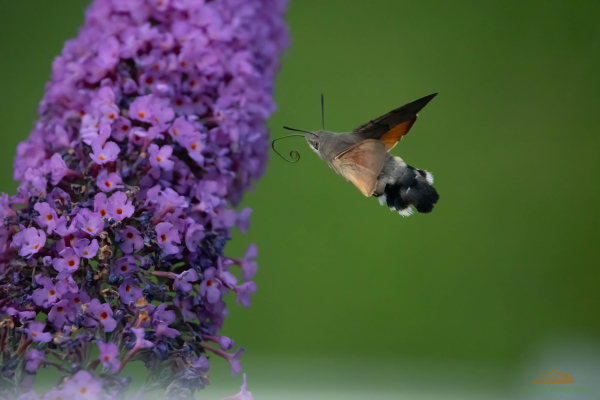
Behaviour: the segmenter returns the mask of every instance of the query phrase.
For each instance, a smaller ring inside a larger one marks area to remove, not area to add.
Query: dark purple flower
[[[196,282],[198,279],[198,275],[194,269],[189,269],[176,276],[174,280],[174,286],[173,284],[175,290],[180,290],[185,293],[189,293],[193,287],[193,282]]]
[[[31,372],[35,372],[39,368],[40,364],[44,363],[46,360],[45,352],[34,349],[31,349],[27,351],[25,358],[26,360],[26,369]]]
[[[43,286],[34,290],[32,297],[32,300],[39,306],[47,307],[57,302],[61,297],[61,295],[55,287],[50,277],[44,277],[40,274],[35,276],[36,284]]]
[[[143,239],[140,234],[138,230],[128,225],[125,229],[118,231],[119,235],[122,240],[120,244],[120,249],[126,254],[130,254],[136,250],[140,250],[143,246]]]
[[[68,322],[72,322],[75,316],[75,312],[70,303],[69,300],[64,299],[54,304],[48,315],[48,320],[54,324],[57,328],[61,328],[63,326]]]
[[[156,230],[157,240],[159,246],[165,254],[175,254],[180,251],[175,243],[179,244],[181,241],[178,231],[174,228],[172,223],[168,222],[161,222],[156,226]]]
[[[140,270],[136,263],[136,259],[131,255],[127,255],[119,259],[115,263],[115,267],[112,273],[116,276],[122,276],[127,277],[131,275],[135,271]]]
[[[43,332],[44,328],[45,328],[46,324],[42,322],[30,322],[25,330],[29,337],[33,342],[49,342],[51,339],[51,334],[48,332]]]
[[[66,248],[59,253],[62,258],[57,258],[53,259],[53,266],[56,271],[61,272],[65,271],[71,273],[76,272],[80,265],[80,257],[76,253],[75,249],[68,247],[70,248]]]
[[[134,280],[130,278],[126,278],[120,286],[119,289],[119,294],[124,304],[129,305],[135,302],[143,296],[143,290]]]
[[[89,326],[97,326],[99,322],[102,325],[105,332],[111,332],[115,329],[116,325],[116,321],[113,317],[113,311],[108,303],[103,303],[101,304],[99,300],[94,298],[90,301],[89,306],[86,311],[88,315],[85,322]]]

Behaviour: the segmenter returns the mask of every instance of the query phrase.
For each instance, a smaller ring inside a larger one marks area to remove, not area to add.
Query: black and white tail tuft
[[[390,157],[391,160],[386,160],[386,164],[378,180],[378,186],[375,195],[379,197],[379,201],[381,205],[387,204],[390,210],[396,211],[401,215],[406,217],[413,214],[413,205],[419,213],[428,213],[432,211],[434,206],[439,199],[439,195],[433,185],[433,175],[426,171],[417,169],[408,165],[398,157]]]

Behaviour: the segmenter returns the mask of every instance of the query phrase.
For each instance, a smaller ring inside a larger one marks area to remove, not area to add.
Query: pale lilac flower
[[[235,263],[239,265],[242,271],[242,276],[245,281],[249,281],[253,278],[257,271],[258,266],[256,261],[254,259],[258,257],[257,251],[257,247],[255,243],[250,244],[241,260],[234,260]]]
[[[116,160],[118,156],[120,151],[119,146],[115,143],[110,141],[105,143],[102,139],[98,138],[91,143],[93,153],[90,154],[90,156],[96,163],[102,165]]]
[[[67,166],[60,154],[56,153],[49,159],[49,161],[45,166],[45,170],[51,173],[51,183],[56,186],[69,171]]]
[[[97,187],[104,192],[108,193],[114,190],[123,188],[122,182],[122,178],[118,174],[114,173],[109,173],[105,170],[101,170],[99,174],[97,180]]]
[[[237,215],[236,224],[236,225],[240,231],[244,234],[245,234],[250,224],[249,219],[250,216],[252,212],[251,208],[246,207]]]
[[[213,267],[209,267],[204,273],[204,278],[200,285],[200,292],[201,296],[205,297],[209,303],[214,303],[220,299],[221,293],[219,289],[220,285],[219,281],[215,279],[216,269]]]
[[[82,370],[76,373],[72,379],[66,381],[63,390],[64,394],[67,399],[96,400],[100,400],[101,390],[102,392],[102,386],[101,382],[94,378],[86,371]]]
[[[247,390],[247,384],[246,375],[244,372],[243,377],[243,383],[238,394],[221,399],[222,400],[254,400],[253,396],[251,392]]]
[[[127,195],[123,192],[116,192],[108,199],[107,206],[109,215],[114,219],[118,221],[122,221],[123,219],[131,217],[135,211],[135,208],[133,207],[132,202],[127,200]]]
[[[102,216],[100,212],[92,212],[87,209],[82,209],[77,215],[77,224],[80,230],[85,233],[90,235],[93,237],[98,235],[104,228],[104,223],[102,220]]]
[[[168,158],[171,157],[173,150],[171,146],[165,145],[160,148],[157,145],[153,144],[149,146],[149,158],[151,166],[160,167],[165,171],[169,171],[173,168],[174,162]]]
[[[97,344],[99,349],[99,358],[103,366],[108,369],[114,372],[118,371],[120,364],[119,358],[118,357],[119,353],[117,344],[111,343],[105,343],[101,340],[98,340]]]
[[[51,278],[47,277],[43,277],[41,274],[37,274],[35,277],[37,284],[43,287],[39,287],[33,291],[32,300],[39,306],[48,307],[53,304],[57,302],[61,297],[61,295],[55,287],[53,283]]]
[[[197,360],[194,361],[193,364],[195,368],[203,372],[205,372],[209,371],[210,367],[210,365],[209,361],[204,355],[200,355]]]
[[[255,293],[257,289],[257,285],[252,280],[241,285],[235,287],[235,291],[237,295],[236,300],[236,304],[242,303],[243,307],[248,307],[251,305],[251,301],[250,294]]]
[[[56,212],[48,203],[44,202],[45,203],[36,203],[34,208],[40,215],[35,218],[36,223],[41,227],[47,229],[48,234],[52,233],[55,229],[58,218]]]
[[[15,241],[12,243],[20,244],[19,255],[25,257],[30,257],[34,254],[38,253],[44,246],[46,241],[46,235],[43,230],[32,227],[22,231],[22,237],[15,237]]]
[[[99,245],[97,239],[93,239],[90,243],[90,240],[83,238],[84,239],[79,239],[75,241],[72,245],[75,252],[78,256],[83,258],[90,259],[94,258],[96,256],[99,249]]]
[[[57,282],[55,286],[56,289],[61,296],[64,296],[69,293],[78,293],[79,289],[72,275],[67,271],[61,271],[56,278]]]
[[[152,347],[153,343],[145,339],[145,330],[142,328],[131,328],[131,331],[134,332],[136,338],[135,347],[138,348],[143,348]]]
[[[180,335],[180,333],[178,330],[170,328],[166,323],[162,322],[157,325],[156,330],[156,337],[158,338],[165,337],[174,338]]]

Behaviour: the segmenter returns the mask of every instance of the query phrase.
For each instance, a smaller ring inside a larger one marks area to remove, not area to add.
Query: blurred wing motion
[[[367,139],[378,139],[384,142],[387,151],[391,150],[411,128],[417,118],[417,113],[435,97],[437,92],[396,109],[376,119],[362,125],[355,129],[352,133]]]
[[[385,143],[379,140],[369,139],[358,143],[344,150],[336,155],[330,165],[334,171],[352,183],[367,197],[371,196],[375,190],[377,183],[377,179],[382,169],[387,153]]]

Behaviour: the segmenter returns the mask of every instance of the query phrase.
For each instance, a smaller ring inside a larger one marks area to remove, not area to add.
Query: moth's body
[[[378,197],[381,204],[386,203],[390,209],[398,211],[403,216],[412,215],[412,205],[421,213],[430,213],[440,196],[433,187],[433,177],[429,172],[411,167],[399,157],[391,155],[389,151],[395,146],[410,129],[416,120],[417,113],[437,94],[433,94],[399,108],[377,119],[362,125],[352,132],[339,133],[322,130],[307,133],[306,138],[311,148],[337,173],[353,183],[364,195]]]

